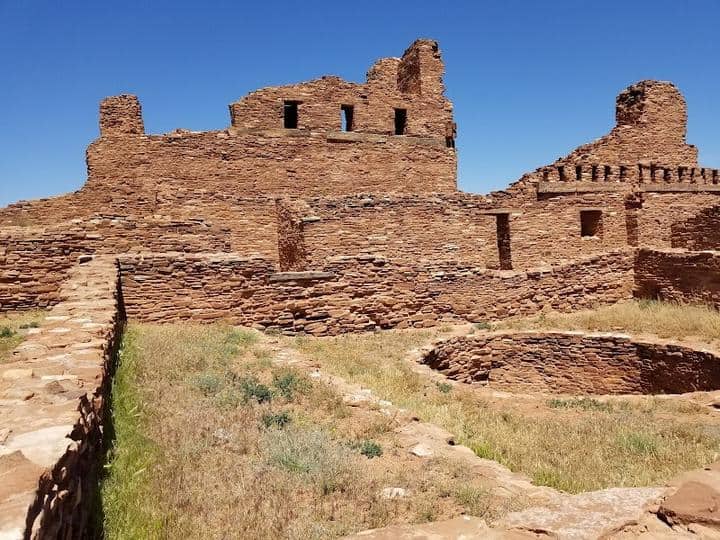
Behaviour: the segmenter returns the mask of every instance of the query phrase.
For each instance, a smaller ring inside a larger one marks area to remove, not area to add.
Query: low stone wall
[[[653,298],[669,301],[695,303],[705,303],[720,308],[720,252],[690,252],[679,250],[640,249],[637,253],[635,263],[635,296],[642,298]]]
[[[221,320],[234,324],[277,330],[325,335],[389,328],[425,327],[456,320],[480,321],[534,313],[545,308],[567,311],[630,298],[632,288],[632,253],[616,252],[556,267],[549,267],[525,272],[495,271],[451,264],[438,264],[432,267],[395,264],[384,259],[370,256],[341,258],[328,263],[321,271],[276,273],[273,262],[260,258],[243,258],[228,254],[191,255],[174,253],[120,256],[122,285],[128,317],[139,321],[164,322],[190,320],[211,322]]]
[[[452,378],[466,382],[483,382],[496,389],[517,392],[538,392],[568,394],[671,394],[720,389],[720,358],[716,353],[678,345],[669,342],[636,340],[626,335],[588,334],[576,332],[499,332],[453,338],[439,343],[423,357],[422,362]]]
[[[92,514],[103,450],[103,428],[110,377],[123,319],[123,311],[116,264],[113,258],[99,258],[74,267],[60,292],[63,301],[55,305],[38,328],[28,330],[27,339],[13,351],[11,362],[0,364],[0,512],[0,539],[80,538],[91,537]]]
[[[515,392],[538,392],[568,394],[675,394],[720,389],[720,357],[713,352],[686,347],[669,342],[636,340],[626,335],[600,334],[587,334],[579,332],[496,332],[485,334],[453,338],[439,343],[423,357],[423,362],[453,379],[468,382],[484,382],[493,388]]]

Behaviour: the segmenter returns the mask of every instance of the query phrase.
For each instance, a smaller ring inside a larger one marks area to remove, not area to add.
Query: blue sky
[[[447,66],[446,83],[459,127],[459,176],[461,189],[478,193],[500,188],[527,171],[554,160],[578,145],[603,135],[613,124],[615,95],[628,84],[646,78],[674,81],[682,91],[689,104],[689,141],[699,147],[702,164],[720,167],[720,41],[717,37],[720,9],[719,0],[514,0],[446,2],[434,1],[291,2],[135,1],[115,2],[0,0],[0,64],[3,74],[0,85],[0,204],[72,191],[85,181],[84,148],[98,135],[97,118],[98,102],[105,96],[128,92],[141,98],[147,133],[161,133],[180,127],[196,130],[221,129],[229,124],[228,104],[255,88],[312,79],[327,73],[362,82],[369,66],[380,56],[399,56],[417,36],[438,39]]]

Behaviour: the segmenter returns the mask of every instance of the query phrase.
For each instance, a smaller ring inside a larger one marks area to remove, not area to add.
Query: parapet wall
[[[28,330],[27,339],[13,351],[11,361],[0,364],[0,478],[4,479],[0,491],[0,539],[94,538],[100,531],[93,531],[99,475],[106,448],[103,436],[108,433],[106,404],[109,396],[109,383],[123,320],[122,302],[118,286],[118,271],[114,260],[100,258],[74,267],[59,293],[63,300],[50,311],[38,328]]]
[[[578,395],[587,394],[660,394],[720,390],[720,357],[714,352],[699,350],[667,342],[638,340],[625,335],[589,334],[577,332],[498,332],[467,337],[458,337],[439,343],[423,357],[423,362],[453,379],[469,382],[483,382],[496,389],[517,392],[541,392]]]
[[[287,333],[306,332],[317,336],[378,329],[434,326],[444,321],[481,321],[535,313],[542,309],[568,311],[629,298],[632,290],[632,253],[616,252],[566,265],[523,272],[492,271],[454,264],[406,265],[371,256],[347,257],[328,262],[322,271],[277,273],[272,262],[259,258],[241,258],[231,255],[141,254],[120,257],[123,293],[129,318],[146,322],[195,320],[209,322],[222,320],[234,324],[283,331]]]

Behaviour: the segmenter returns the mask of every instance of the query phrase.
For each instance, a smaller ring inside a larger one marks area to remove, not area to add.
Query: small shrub
[[[274,427],[283,428],[291,422],[291,417],[287,411],[282,411],[279,413],[269,413],[263,414],[262,418],[262,422],[266,428]]]
[[[2,326],[4,327],[0,327],[0,338],[10,338],[14,336],[15,332],[10,328],[6,326]]]
[[[305,393],[309,387],[308,381],[299,376],[295,371],[285,370],[281,372],[273,375],[273,386],[278,389],[279,394],[288,400],[292,400],[296,392],[297,393]]]
[[[356,446],[360,454],[370,459],[382,456],[383,452],[382,447],[377,442],[370,440],[365,440],[356,445]]]
[[[223,358],[220,358],[221,362],[237,355],[240,351],[249,347],[258,341],[258,337],[253,331],[230,328],[227,332],[222,344],[223,352]]]
[[[449,393],[452,389],[452,385],[446,382],[436,382],[436,384],[438,391],[445,394]]]
[[[605,402],[603,402],[593,398],[584,397],[582,398],[560,399],[552,399],[548,401],[548,406],[552,408],[575,408],[587,411],[596,411],[609,412],[613,410],[612,404]]]
[[[489,330],[493,327],[492,326],[491,324],[485,321],[481,321],[473,324],[473,327],[477,330]]]
[[[194,378],[193,383],[206,397],[215,396],[223,385],[223,381],[221,377],[214,373],[204,373]]]
[[[259,338],[256,333],[248,330],[236,329],[231,329],[225,339],[225,343],[236,345],[242,347],[246,347],[257,343]]]
[[[235,384],[239,387],[245,401],[255,400],[259,403],[271,402],[272,398],[272,392],[269,387],[261,383],[253,376],[238,377],[234,376]]]

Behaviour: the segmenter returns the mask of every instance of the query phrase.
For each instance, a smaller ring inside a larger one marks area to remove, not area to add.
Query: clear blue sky
[[[0,0],[0,63],[3,75],[0,86],[0,204],[79,189],[85,179],[84,148],[98,135],[97,118],[98,102],[105,96],[128,92],[141,97],[147,133],[162,133],[179,127],[197,130],[220,129],[229,125],[228,104],[253,89],[334,74],[359,82],[378,57],[400,55],[417,36],[439,39],[447,68],[446,83],[459,127],[459,185],[466,191],[485,192],[505,185],[527,171],[549,162],[578,145],[603,135],[612,126],[616,93],[633,82],[647,77],[677,83],[689,103],[689,141],[699,147],[702,164],[720,167],[720,38],[720,0],[585,0],[409,1],[315,2],[154,0],[115,2]]]

